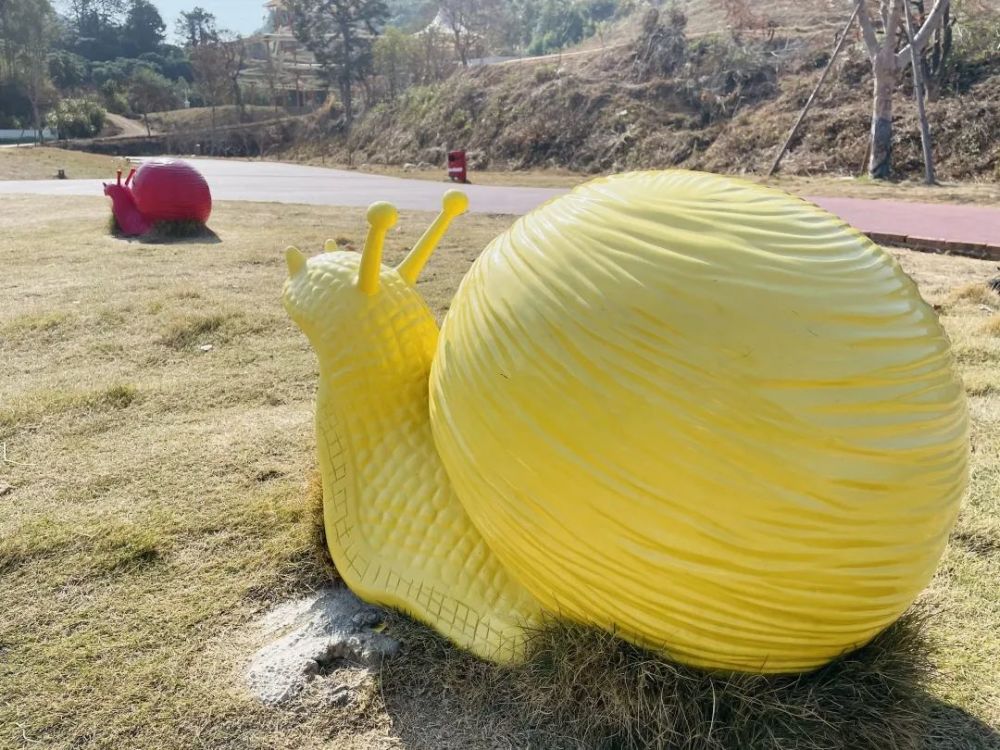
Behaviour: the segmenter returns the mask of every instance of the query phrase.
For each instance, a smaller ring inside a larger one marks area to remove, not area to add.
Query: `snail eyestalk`
[[[468,210],[469,200],[466,194],[460,191],[454,190],[446,193],[443,199],[442,211],[397,269],[402,278],[410,284],[415,284],[421,272],[443,237],[453,220]]]
[[[367,217],[370,227],[363,252],[359,273],[358,286],[364,294],[372,295],[379,290],[380,279],[381,261],[386,234],[395,225],[398,218],[398,213],[395,207],[388,203],[381,202],[373,204],[369,209]]]
[[[294,277],[306,267],[307,258],[297,247],[291,246],[286,249],[286,262],[289,273],[289,277]]]

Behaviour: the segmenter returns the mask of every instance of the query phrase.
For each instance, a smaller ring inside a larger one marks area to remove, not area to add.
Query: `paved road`
[[[363,173],[273,162],[253,162],[232,160],[192,159],[209,183],[215,200],[297,203],[318,205],[365,206],[377,200],[391,201],[402,209],[434,211],[440,208],[442,194],[451,186],[445,181],[407,180]],[[469,194],[473,210],[480,213],[521,214],[566,191],[540,188],[515,188],[470,185],[462,187]],[[9,193],[56,195],[102,195],[101,180],[0,181],[0,194]]]
[[[410,180],[346,171],[272,162],[200,159],[194,160],[209,182],[216,200],[298,203],[320,205],[365,206],[377,200],[391,201],[403,209],[434,211],[439,208],[441,196],[450,185],[422,180]],[[1000,250],[1000,208],[858,199],[812,197],[814,201],[880,241],[887,242],[909,239],[911,243],[942,247],[980,246]],[[497,214],[522,214],[567,191],[558,189],[469,185],[464,188],[469,194],[473,212]],[[101,182],[97,180],[0,181],[0,193],[30,193],[48,195],[101,195]]]

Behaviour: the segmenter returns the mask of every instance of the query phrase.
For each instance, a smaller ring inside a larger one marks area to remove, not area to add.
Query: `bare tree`
[[[225,50],[219,40],[203,43],[190,49],[191,63],[196,86],[202,98],[211,108],[211,126],[214,132],[216,125],[216,106],[224,103],[231,84],[227,71]]]
[[[229,84],[233,100],[237,107],[240,120],[245,119],[245,105],[239,81],[241,75],[246,66],[247,46],[243,36],[227,31],[221,31],[219,37],[222,53],[223,70]]]
[[[502,4],[496,0],[441,0],[439,17],[453,37],[454,48],[463,66],[468,66],[471,54],[490,29],[498,20],[502,14]]]
[[[347,129],[351,127],[354,114],[353,88],[356,82],[364,82],[373,65],[372,43],[389,14],[384,0],[287,0],[294,35],[315,57],[327,81],[338,86],[343,104]]]
[[[872,67],[874,83],[869,173],[872,178],[879,179],[889,178],[891,171],[893,96],[900,74],[913,59],[919,59],[935,31],[940,25],[950,6],[950,0],[937,0],[918,31],[914,34],[912,44],[906,44],[900,49],[900,31],[903,18],[903,2],[909,0],[879,0],[879,12],[883,33],[879,36],[869,8],[870,0],[852,0],[859,4],[858,16],[864,41]]]

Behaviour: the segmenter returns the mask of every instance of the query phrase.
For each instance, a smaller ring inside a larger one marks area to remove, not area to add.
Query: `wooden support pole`
[[[904,17],[904,24],[910,49],[914,83],[914,95],[916,100],[925,168],[925,183],[932,186],[936,182],[932,150],[931,134],[925,111],[923,76],[922,66],[915,39],[911,14],[908,0],[899,0],[903,3]]]
[[[819,80],[771,166],[767,174],[768,178],[777,171],[781,161],[802,124],[816,97],[826,80],[834,62],[842,49],[847,38],[849,30],[860,10],[861,4],[857,2],[853,11]]]

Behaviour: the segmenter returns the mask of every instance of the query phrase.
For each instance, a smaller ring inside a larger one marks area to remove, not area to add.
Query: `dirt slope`
[[[442,163],[447,149],[466,148],[475,168],[511,169],[563,167],[585,172],[675,166],[730,172],[764,171],[801,108],[825,64],[843,9],[832,1],[803,4],[796,13],[791,3],[776,3],[767,14],[778,26],[772,39],[770,30],[708,35],[703,30],[720,22],[718,4],[690,1],[688,27],[681,37],[665,13],[656,27],[638,28],[633,43],[592,55],[561,58],[548,64],[481,68],[459,73],[441,85],[411,89],[397,100],[376,106],[357,123],[349,142],[339,133],[336,120],[325,119],[307,137],[328,155],[358,164]],[[858,173],[865,158],[869,120],[871,77],[859,40],[851,40],[785,163],[785,174]],[[992,134],[1000,130],[1000,63],[964,68],[954,85],[928,106],[941,179],[996,179],[1000,174],[1000,153]],[[921,173],[920,147],[910,86],[903,79],[896,94],[896,169],[899,176],[917,176]]]

